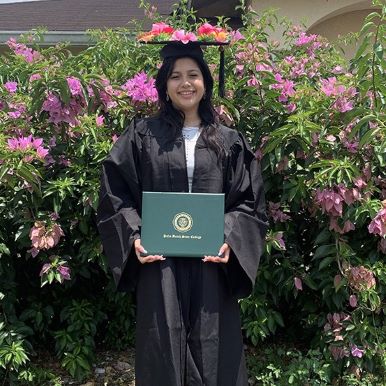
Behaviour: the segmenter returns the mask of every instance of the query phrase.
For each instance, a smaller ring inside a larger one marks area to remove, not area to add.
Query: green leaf
[[[327,257],[320,262],[319,266],[319,270],[321,270],[327,267],[334,261],[335,261],[335,256],[329,256]]]

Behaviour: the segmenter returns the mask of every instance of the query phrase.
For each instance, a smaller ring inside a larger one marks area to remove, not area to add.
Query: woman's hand
[[[165,258],[161,255],[155,255],[141,256],[141,253],[148,253],[145,249],[141,244],[141,240],[137,238],[134,242],[134,246],[136,255],[141,264],[150,263],[160,260],[165,260]]]
[[[204,256],[204,259],[201,260],[204,262],[225,263],[227,263],[229,260],[230,252],[230,248],[228,244],[226,243],[224,243],[221,247],[219,251],[218,256]]]

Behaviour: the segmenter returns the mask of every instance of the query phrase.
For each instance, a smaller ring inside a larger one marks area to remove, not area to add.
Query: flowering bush
[[[306,34],[300,27],[290,26],[286,35],[286,48],[279,48],[265,32],[273,19],[270,13],[258,17],[244,8],[244,29],[236,32],[199,21],[194,36],[189,33],[193,15],[182,18],[176,14],[163,22],[151,11],[154,22],[151,32],[151,39],[202,39],[232,42],[226,50],[226,98],[215,97],[215,107],[222,121],[243,131],[249,139],[262,166],[271,225],[267,237],[266,254],[262,261],[254,293],[240,302],[246,339],[253,345],[279,337],[311,350],[307,357],[318,357],[329,369],[322,376],[332,383],[337,376],[367,377],[366,373],[384,374],[386,367],[385,299],[386,287],[386,153],[384,57],[385,12],[370,14],[362,31],[365,38],[355,58],[348,64],[330,44],[319,36]],[[116,293],[110,277],[95,226],[100,164],[119,135],[134,115],[150,115],[158,108],[154,77],[159,63],[158,47],[140,45],[119,32],[93,32],[98,43],[74,57],[62,46],[49,48],[29,47],[24,43],[33,43],[33,36],[24,42],[8,41],[11,53],[0,57],[0,290],[2,313],[0,317],[0,365],[9,379],[24,375],[31,356],[40,345],[54,342],[55,350],[63,365],[73,375],[81,378],[91,369],[96,343],[122,347],[132,342],[134,309],[129,296]],[[217,79],[218,57],[215,47],[204,50],[213,73]],[[299,373],[294,381],[304,384],[310,380]],[[140,36],[142,40],[150,39],[148,34]]]

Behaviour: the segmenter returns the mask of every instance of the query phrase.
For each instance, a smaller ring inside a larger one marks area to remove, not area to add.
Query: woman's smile
[[[205,87],[202,73],[197,63],[193,59],[187,58],[181,58],[176,61],[172,71],[167,81],[167,93],[175,108],[185,113],[193,113],[198,111],[199,104],[205,93]]]

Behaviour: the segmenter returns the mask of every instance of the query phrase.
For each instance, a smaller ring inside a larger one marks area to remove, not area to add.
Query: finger
[[[220,263],[224,262],[224,258],[223,258],[216,256],[204,256],[204,259],[201,260],[204,262],[209,262]]]
[[[162,256],[164,255],[148,255],[150,256],[140,257],[140,259],[139,259],[142,264],[149,263],[151,263],[155,261],[162,261],[166,259]]]
[[[227,248],[227,244],[224,243],[220,248],[218,254],[218,256],[223,255]]]

